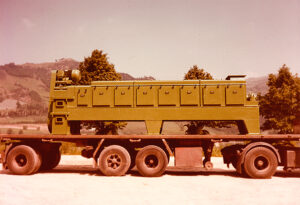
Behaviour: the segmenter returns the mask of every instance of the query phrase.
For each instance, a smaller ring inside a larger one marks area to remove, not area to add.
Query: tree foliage
[[[81,74],[82,77],[79,83],[84,85],[88,85],[93,81],[109,81],[120,80],[121,76],[116,72],[113,64],[109,63],[107,55],[101,50],[97,50],[97,49],[93,51],[91,56],[84,59],[84,61],[79,64],[79,67]]]
[[[121,76],[115,71],[114,65],[109,62],[106,54],[101,50],[94,50],[90,57],[86,57],[83,62],[79,63],[79,67],[82,77],[78,84],[87,85],[91,84],[91,81],[111,81],[120,80]],[[87,122],[83,124],[88,128],[96,128],[96,134],[117,134],[117,130],[126,126],[126,123],[116,122],[96,122]]]
[[[193,65],[185,75],[184,78],[186,80],[195,80],[199,79],[204,80],[212,80],[213,78],[210,73],[204,71],[204,69],[199,69],[197,65]]]
[[[209,134],[208,131],[203,129],[205,127],[203,126],[210,127],[220,127],[218,128],[224,127],[228,127],[233,122],[214,121],[203,120],[201,121],[191,121],[185,126],[187,126],[187,130],[186,133],[189,134]],[[212,80],[213,78],[211,74],[207,72],[204,71],[204,69],[199,69],[197,65],[193,65],[185,75],[184,78],[186,80]]]
[[[290,71],[288,67],[284,64],[279,70],[277,75],[273,74],[269,74],[267,85],[268,85],[268,92],[263,96],[259,94],[258,96],[260,107],[260,111],[261,115],[266,119],[262,127],[263,130],[272,129],[277,130],[280,134],[293,132],[293,122],[297,116],[300,112],[300,79],[297,75],[293,75]]]

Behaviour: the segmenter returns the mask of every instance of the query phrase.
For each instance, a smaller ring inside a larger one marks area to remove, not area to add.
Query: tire
[[[25,145],[19,145],[15,147],[10,151],[9,152],[7,158],[7,163],[9,170],[18,175],[28,175],[32,174],[37,170],[40,165],[41,161],[37,153],[32,147]]]
[[[49,152],[42,151],[42,163],[40,169],[41,170],[45,171],[46,170],[50,170],[56,167],[59,163],[61,159],[61,154],[59,150],[59,147],[52,147]]]
[[[275,154],[270,149],[263,147],[257,147],[252,149],[246,154],[244,164],[245,173],[250,177],[253,178],[270,178],[273,176],[276,171],[278,164],[277,158]]]
[[[125,148],[118,145],[113,145],[106,147],[100,154],[98,162],[99,168],[102,173],[107,176],[120,176],[125,175],[129,168],[131,163],[131,159],[129,154],[127,150]]]
[[[136,157],[136,165],[139,172],[142,176],[149,177],[156,177],[160,176],[164,173],[166,168],[168,164],[168,159],[166,153],[160,147],[152,145],[150,145],[141,149],[138,153]]]
[[[38,159],[37,157],[38,160],[35,166],[35,168],[33,172],[32,173],[32,174],[38,172],[40,170],[42,163],[42,156],[40,152],[35,149],[35,151],[37,155]]]

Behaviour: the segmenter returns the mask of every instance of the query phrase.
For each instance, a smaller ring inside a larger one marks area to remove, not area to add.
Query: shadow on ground
[[[192,168],[187,170],[173,167],[168,167],[165,173],[165,175],[176,176],[220,176],[239,177],[237,178],[243,177],[233,170],[229,170],[219,169],[215,168],[209,171],[202,168]],[[56,174],[60,173],[65,174],[75,174],[95,176],[104,176],[99,170],[98,168],[94,168],[90,165],[59,165],[58,167],[52,170],[46,171],[41,171],[36,174]],[[300,169],[290,172],[279,170],[275,173],[274,177],[293,178],[300,178]],[[131,169],[133,170],[128,171],[128,175],[136,177],[142,177],[138,172],[136,168]],[[5,174],[9,175],[13,174],[10,171],[6,170],[2,170],[1,169],[0,174]]]

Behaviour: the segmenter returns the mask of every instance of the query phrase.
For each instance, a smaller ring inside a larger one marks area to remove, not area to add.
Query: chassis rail
[[[223,140],[278,140],[295,140],[293,141],[300,140],[300,134],[287,134],[265,135],[63,135],[41,134],[0,134],[0,142],[3,142],[11,140],[35,139],[50,140],[55,140],[90,139],[200,139]]]

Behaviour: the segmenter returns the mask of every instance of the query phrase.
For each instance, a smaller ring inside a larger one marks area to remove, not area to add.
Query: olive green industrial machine
[[[206,120],[217,121],[235,121],[239,128],[240,134],[259,134],[259,111],[258,104],[253,97],[246,98],[246,84],[245,80],[232,80],[240,76],[230,76],[223,80],[195,80],[173,81],[94,81],[89,85],[74,85],[74,83],[80,79],[80,75],[79,71],[60,71],[52,71],[51,78],[49,113],[49,126],[51,134],[79,134],[79,123],[83,121],[145,121],[148,134],[160,134],[163,122],[168,121]]]

